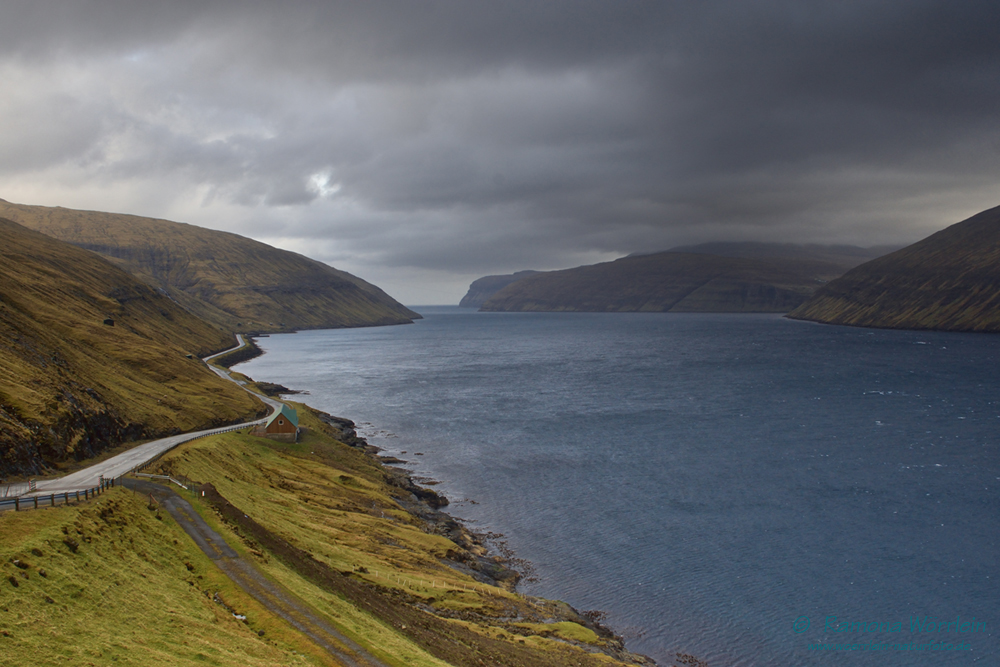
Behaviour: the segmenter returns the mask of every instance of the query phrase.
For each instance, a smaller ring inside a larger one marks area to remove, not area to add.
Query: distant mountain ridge
[[[629,256],[610,262],[559,271],[542,272],[516,279],[512,276],[486,277],[512,279],[482,303],[482,311],[683,312],[787,312],[805,301],[819,286],[878,253],[880,249],[866,249],[853,246],[797,246],[789,244],[740,243],[719,243],[677,248],[662,252]]]
[[[491,297],[497,292],[508,285],[521,279],[539,273],[538,271],[524,270],[512,274],[500,275],[491,275],[480,278],[471,283],[469,290],[459,303],[459,307],[479,308]]]
[[[677,252],[703,254],[731,257],[756,258],[776,258],[825,261],[851,268],[859,264],[900,249],[900,245],[886,245],[867,247],[842,244],[838,245],[751,242],[712,242],[694,245],[673,247],[665,252]]]
[[[859,266],[821,288],[811,299],[789,313],[789,317],[826,323],[883,328],[926,329],[957,331],[1000,332],[1000,205],[948,227],[919,242]]]
[[[407,323],[420,316],[389,297],[380,289],[352,275],[306,257],[233,234],[170,221],[123,214],[12,204],[0,199],[0,214],[29,228],[99,254],[140,279],[162,291],[191,312],[227,331],[286,331],[300,329],[355,327]]]

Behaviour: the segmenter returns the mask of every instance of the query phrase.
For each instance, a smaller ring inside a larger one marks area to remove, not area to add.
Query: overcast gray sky
[[[673,2],[662,0],[446,0],[268,1],[4,0],[0,9],[0,197],[14,202],[135,213],[232,231],[314,257],[372,281],[406,304],[457,303],[472,279],[492,273],[561,268],[706,240],[750,240],[871,244],[908,243],[1000,202],[1000,3],[988,2],[773,1]]]

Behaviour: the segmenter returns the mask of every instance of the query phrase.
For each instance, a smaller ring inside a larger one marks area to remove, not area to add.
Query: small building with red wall
[[[269,438],[291,442],[296,442],[298,433],[299,432],[297,414],[293,408],[283,404],[281,410],[274,412],[262,428],[257,429],[254,433]]]

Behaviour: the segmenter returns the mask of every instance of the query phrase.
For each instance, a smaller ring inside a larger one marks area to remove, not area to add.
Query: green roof
[[[283,416],[286,418],[297,428],[298,424],[297,414],[295,410],[287,405],[283,404],[280,411],[276,411],[268,420],[265,427],[270,426],[278,417]]]

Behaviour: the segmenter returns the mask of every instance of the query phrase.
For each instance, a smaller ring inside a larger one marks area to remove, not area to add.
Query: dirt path
[[[151,494],[191,537],[201,550],[212,559],[223,572],[245,591],[274,613],[283,618],[326,650],[346,667],[387,667],[310,610],[304,603],[288,590],[264,577],[253,565],[240,557],[217,532],[212,529],[187,501],[170,489],[157,484],[141,480],[125,479],[123,485],[145,494]]]

